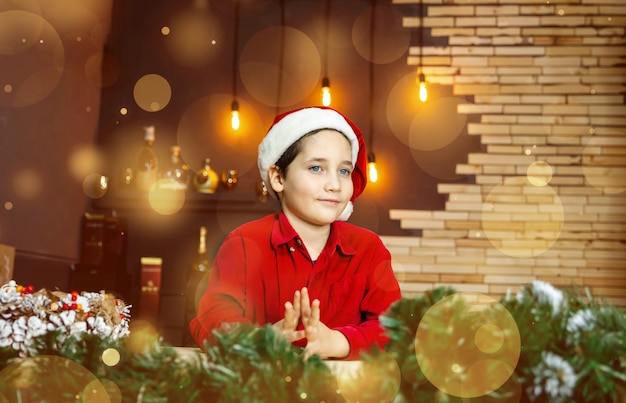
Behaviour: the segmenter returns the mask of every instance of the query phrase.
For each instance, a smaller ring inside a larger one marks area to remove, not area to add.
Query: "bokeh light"
[[[550,183],[553,175],[553,171],[550,165],[544,161],[535,161],[528,166],[527,173],[527,178],[530,183],[535,186],[545,186]]]
[[[122,392],[119,386],[114,382],[108,379],[104,378],[100,378],[99,381],[101,382],[107,393],[111,403],[122,403]]]
[[[41,355],[34,357],[29,357],[14,361],[0,371],[0,382],[3,386],[3,396],[12,396],[17,397],[17,401],[42,401],[52,398],[56,401],[78,401],[94,403],[107,403],[111,401],[106,388],[90,371],[74,361],[63,357]],[[63,374],[63,376],[54,376],[54,374]],[[21,392],[27,388],[28,392]]]
[[[136,82],[133,90],[133,94],[136,104],[142,109],[149,112],[156,112],[165,108],[170,103],[172,92],[171,87],[168,81],[163,77],[157,74],[147,74],[142,77]]]
[[[83,35],[92,31],[93,27],[98,26],[101,22],[94,7],[83,2],[77,2],[70,0],[56,0],[53,5],[44,4],[41,15],[53,26],[55,27],[60,37],[71,41],[75,41]],[[110,3],[110,1],[104,1],[101,3]],[[104,16],[109,14],[102,11]]]
[[[586,144],[583,150],[582,161],[582,170],[587,184],[597,189],[606,194],[617,194],[626,191],[626,156],[617,153],[613,155],[609,152],[611,147],[603,146],[599,140],[595,138],[591,138]]]
[[[457,113],[457,106],[467,102],[464,98],[458,97],[447,97],[432,99],[428,102],[421,105],[410,124],[409,131],[408,145],[413,149],[425,151],[437,150],[445,147],[449,145],[458,137],[463,133],[467,122],[467,115]]]
[[[503,348],[505,339],[504,331],[498,326],[489,323],[478,326],[474,335],[474,342],[477,348],[484,353],[492,354]]]
[[[319,52],[313,41],[303,32],[295,28],[274,26],[259,31],[245,44],[240,55],[240,73],[243,84],[252,97],[265,105],[283,107],[293,105],[305,99],[314,90],[319,86],[321,70],[321,61]],[[281,51],[283,56],[281,64]]]
[[[0,3],[0,12],[13,9],[19,9],[33,13],[41,16],[42,10],[42,5],[40,0],[2,0]]]
[[[410,43],[411,35],[410,31],[402,27],[402,14],[391,4],[387,4],[379,3],[376,7],[376,14],[374,24],[374,38],[371,38],[371,20],[372,8],[368,7],[359,14],[354,22],[352,29],[352,41],[355,49],[365,60],[377,64],[389,64],[405,56],[408,50]],[[373,55],[370,51],[371,46],[373,46]]]
[[[451,144],[464,132],[467,122],[467,115],[457,113],[457,106],[468,102],[463,97],[443,96],[435,98],[426,103],[420,103],[417,98],[417,89],[415,73],[411,72],[399,78],[390,90],[386,106],[386,114],[387,122],[392,132],[399,141],[415,150],[430,151],[441,149]]]
[[[463,398],[473,398],[483,396],[497,390],[505,384],[514,373],[521,351],[521,338],[515,320],[505,307],[492,297],[473,293],[457,293],[444,298],[430,307],[418,325],[415,337],[415,352],[420,368],[427,379],[441,391],[447,394]]]
[[[100,174],[96,173],[92,173],[85,176],[82,185],[83,191],[86,196],[92,199],[98,199],[103,197],[107,193],[109,185],[109,180],[107,176]]]
[[[32,200],[37,198],[43,193],[43,180],[40,173],[30,168],[26,168],[16,172],[12,181],[13,189],[17,197],[26,200]]]
[[[181,210],[185,203],[186,195],[184,190],[172,189],[168,186],[160,186],[159,182],[166,179],[162,179],[153,184],[148,193],[148,200],[151,207],[154,211],[162,215],[172,215]]]
[[[560,236],[564,223],[564,209],[560,198],[551,186],[535,186],[529,182],[528,177],[513,177],[505,179],[503,183],[494,187],[484,198],[481,221],[481,225],[486,236],[494,247],[506,255],[521,258],[525,258],[537,256],[543,253],[553,246]]]
[[[80,180],[91,173],[101,171],[104,165],[104,159],[100,152],[93,146],[81,146],[74,149],[68,158],[68,166],[70,174],[77,180]]]
[[[218,57],[219,53],[219,47],[215,45],[221,43],[221,39],[223,28],[218,20],[204,7],[199,8],[192,6],[175,15],[167,26],[161,29],[166,50],[175,62],[182,66],[196,68],[208,65]]]
[[[57,32],[53,26],[41,17],[30,12],[19,10],[0,11],[0,69],[3,73],[0,84],[4,90],[0,95],[0,106],[22,107],[36,104],[48,96],[57,86],[64,71],[65,53],[63,45]],[[19,69],[9,67],[19,65]]]
[[[333,57],[327,61],[330,68],[335,64],[337,55],[341,55],[347,51],[353,51],[352,33],[354,22],[354,11],[349,4],[340,2],[333,3],[327,20],[324,15],[310,20],[311,26],[310,30],[315,34],[315,42],[320,44],[319,46],[320,50],[327,46]],[[308,27],[305,26],[304,31],[308,32]],[[326,44],[326,38],[328,34],[328,41]],[[332,52],[332,50],[337,50],[340,52]]]
[[[457,164],[467,163],[468,150],[475,150],[476,146],[475,142],[477,138],[467,135],[461,135],[455,139],[452,143],[443,148],[436,150],[425,151],[413,149],[410,150],[414,162],[425,172],[431,176],[443,180],[457,180],[465,176],[458,173],[456,169]]]
[[[134,319],[129,326],[130,333],[128,337],[124,339],[127,347],[130,351],[137,354],[141,354],[147,351],[150,351],[158,341],[160,337],[156,328],[153,324],[148,321],[140,319]]]
[[[116,366],[120,361],[120,354],[118,350],[114,348],[108,348],[103,351],[102,356],[102,360],[105,365],[112,367]]]
[[[118,80],[120,73],[120,63],[114,56],[108,53],[98,52],[89,57],[86,61],[84,66],[85,76],[88,82],[99,88],[103,88],[111,86]]]
[[[339,392],[346,401],[351,403],[362,402],[392,402],[397,395],[400,387],[401,379],[401,373],[396,361],[393,357],[381,351],[380,355],[370,359],[361,361],[356,361],[348,365],[343,366],[343,369],[335,371]]]

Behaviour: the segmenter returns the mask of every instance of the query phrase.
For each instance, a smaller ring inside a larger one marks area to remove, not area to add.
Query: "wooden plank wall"
[[[483,293],[498,298],[536,279],[549,282],[558,287],[588,287],[592,293],[622,307],[626,307],[626,39],[626,1],[617,0],[422,0],[427,10],[422,25],[435,37],[448,37],[447,47],[423,47],[422,61],[428,82],[453,86],[454,93],[474,100],[458,106],[458,113],[478,116],[467,126],[468,134],[480,137],[485,153],[469,153],[466,163],[457,165],[456,173],[475,176],[475,184],[440,184],[437,192],[448,195],[445,211],[390,210],[390,217],[399,221],[403,228],[422,231],[419,237],[383,236],[383,240],[391,252],[404,295],[414,295],[441,285],[451,285],[459,291]],[[410,48],[407,64],[418,67],[420,49],[417,43]],[[420,29],[420,17],[404,15],[403,26],[409,29]],[[418,0],[393,0],[394,4],[419,4]]]

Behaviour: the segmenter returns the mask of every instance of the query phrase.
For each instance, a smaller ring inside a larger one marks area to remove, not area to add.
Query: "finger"
[[[311,306],[311,315],[308,321],[306,328],[306,336],[308,341],[312,341],[318,339],[319,331],[318,327],[320,323],[320,300],[315,299]]]
[[[305,338],[306,336],[305,330],[297,330],[299,331],[295,331],[291,332],[290,341],[292,342],[300,340]]]
[[[306,322],[308,321],[311,314],[311,310],[310,301],[309,297],[308,290],[305,286],[302,290],[301,295],[301,311],[300,309],[302,320],[306,327]]]
[[[305,362],[307,360],[314,354],[311,348],[310,349],[308,345],[305,347],[304,354],[304,358]]]
[[[305,331],[305,335],[308,343],[318,340],[319,330],[317,326],[318,325],[310,325],[312,326],[307,326],[304,331]]]
[[[293,308],[295,315],[295,316],[296,326],[301,314],[301,294],[299,290],[296,290],[294,294],[293,304]]]
[[[315,299],[312,304],[311,307],[311,320],[313,320],[316,327],[319,322],[321,313],[320,305],[320,301],[317,299]]]
[[[282,331],[284,327],[284,319],[282,319],[276,322],[272,325],[275,330],[282,332]]]
[[[284,330],[292,331],[296,329],[298,319],[294,311],[294,307],[291,302],[286,302],[284,306],[285,308],[283,327]]]

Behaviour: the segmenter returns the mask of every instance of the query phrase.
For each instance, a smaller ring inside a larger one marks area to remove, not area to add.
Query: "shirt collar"
[[[299,237],[299,235],[289,222],[287,218],[283,212],[278,213],[272,229],[271,238],[271,243],[274,248],[287,243],[292,240]],[[340,226],[338,222],[331,223],[329,238],[325,247],[324,250],[329,252],[331,254],[338,249],[345,255],[352,255],[356,253],[355,249],[347,242],[339,230]]]

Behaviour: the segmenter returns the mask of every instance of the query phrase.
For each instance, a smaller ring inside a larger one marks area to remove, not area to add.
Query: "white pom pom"
[[[337,220],[342,221],[347,221],[350,217],[353,211],[353,203],[349,201],[344,210],[337,219]]]

